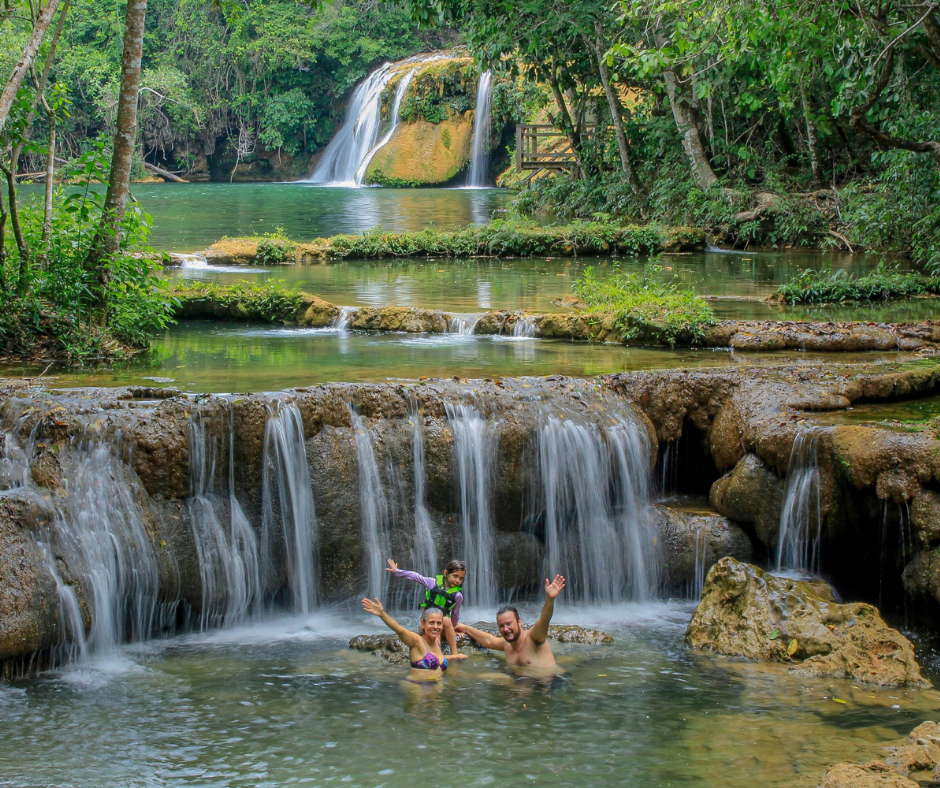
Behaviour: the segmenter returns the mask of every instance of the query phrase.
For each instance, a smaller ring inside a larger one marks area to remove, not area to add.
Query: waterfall
[[[816,436],[806,431],[796,434],[790,456],[784,502],[780,519],[777,556],[777,570],[802,570],[819,573],[819,546],[821,531],[821,508]]]
[[[190,423],[191,522],[198,556],[202,589],[202,604],[199,621],[202,631],[211,627],[228,626],[244,620],[253,606],[261,602],[262,588],[258,539],[234,493],[234,405],[230,400],[226,405],[226,428],[224,437],[221,441],[212,440],[207,434],[205,422],[206,414],[199,410],[194,411]],[[225,494],[215,492],[217,455],[223,441],[227,460],[225,476]]]
[[[350,322],[357,311],[359,307],[343,306],[334,321],[332,327],[340,331],[346,331]]]
[[[394,99],[390,121],[391,128],[380,142],[382,95],[387,86],[402,67],[412,64],[422,64],[449,58],[445,54],[416,56],[397,63],[384,63],[354,89],[344,122],[324,151],[314,171],[307,182],[351,186],[358,186],[362,184],[368,162],[377,149],[388,142],[397,123],[400,106],[416,69],[412,69],[400,82]]]
[[[472,187],[486,187],[489,167],[489,141],[491,130],[491,90],[492,72],[488,70],[481,74],[478,83],[473,132],[473,139],[467,186]]]
[[[534,317],[529,315],[519,315],[514,322],[512,326],[511,335],[516,338],[534,338],[536,329]]]
[[[296,405],[277,400],[269,404],[269,414],[264,433],[262,527],[263,555],[270,556],[269,539],[279,521],[283,535],[287,558],[288,581],[294,612],[306,615],[315,607],[317,600],[317,521],[304,439],[302,416]]]
[[[425,487],[426,483],[426,468],[424,444],[420,416],[416,409],[411,417],[413,429],[412,439],[413,445],[414,501],[415,535],[414,552],[416,563],[415,570],[433,577],[438,570],[438,559],[432,531],[430,515],[427,508]]]
[[[657,590],[659,561],[652,527],[649,521],[647,484],[649,449],[645,435],[639,426],[629,421],[619,419],[605,428],[592,423],[578,423],[561,415],[547,417],[539,433],[539,463],[543,493],[547,577],[561,572],[569,580],[571,601],[610,603],[624,599],[644,600],[653,596]]]
[[[366,557],[367,587],[366,595],[370,598],[382,598],[385,585],[385,565],[390,551],[388,531],[389,517],[388,504],[368,430],[354,406],[348,405],[354,436],[357,461],[359,469],[359,485],[363,536]]]
[[[492,519],[490,494],[494,481],[493,474],[496,444],[482,415],[470,405],[447,403],[445,407],[453,435],[459,481],[463,558],[469,569],[464,587],[471,603],[483,606],[492,605],[496,597],[495,559],[495,536]]]
[[[391,122],[388,130],[379,142],[370,149],[357,168],[355,176],[356,185],[361,185],[363,181],[369,164],[377,151],[386,145],[390,140],[399,123],[401,104],[417,69],[412,69],[400,79],[396,91],[391,112]]]
[[[54,525],[57,536],[69,554],[77,557],[81,586],[88,606],[92,624],[87,640],[87,653],[110,652],[125,640],[143,640],[152,634],[156,618],[159,572],[151,541],[144,524],[145,518],[121,461],[103,444],[89,441],[80,446],[65,475],[68,480],[64,501],[56,511]]]
[[[466,319],[456,315],[453,315],[448,318],[447,329],[447,333],[456,334],[463,336],[470,336],[474,335],[476,327],[481,317],[480,315],[476,315],[471,319]]]

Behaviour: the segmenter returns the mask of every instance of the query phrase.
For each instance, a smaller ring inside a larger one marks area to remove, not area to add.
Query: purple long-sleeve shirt
[[[394,573],[396,577],[400,577],[411,580],[424,586],[429,590],[433,589],[436,585],[436,578],[426,577],[412,571],[398,569]],[[462,592],[457,592],[456,597],[455,604],[450,616],[453,624],[458,624],[459,614],[463,600]]]

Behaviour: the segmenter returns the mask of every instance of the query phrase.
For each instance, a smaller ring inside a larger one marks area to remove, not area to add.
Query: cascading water
[[[653,596],[657,590],[659,561],[648,513],[648,485],[649,449],[645,435],[638,425],[619,419],[605,427],[554,415],[547,418],[539,433],[539,465],[543,495],[546,560],[546,576],[563,573],[570,583],[569,600],[585,602],[612,602],[625,599],[644,600]]]
[[[430,515],[426,503],[426,465],[424,444],[419,413],[415,410],[411,417],[413,428],[412,442],[413,456],[414,490],[415,548],[415,570],[432,577],[438,570],[438,560],[432,531]]]
[[[467,183],[467,187],[478,188],[486,187],[489,168],[489,140],[491,132],[491,95],[492,73],[488,70],[481,74],[478,83],[473,133],[472,150]]]
[[[390,551],[388,530],[389,520],[388,503],[377,465],[369,432],[360,415],[353,406],[348,405],[354,436],[357,461],[359,469],[359,484],[363,538],[366,556],[367,588],[366,595],[370,598],[382,597],[385,584],[385,563]]]
[[[262,502],[262,554],[268,559],[272,552],[270,545],[271,536],[279,530],[283,533],[287,556],[288,582],[294,612],[305,615],[311,612],[317,601],[317,520],[304,440],[302,416],[296,405],[278,400],[269,403],[269,414],[264,433],[263,493]]]
[[[510,335],[516,338],[534,338],[536,328],[534,318],[528,315],[519,315],[512,325],[511,333]]]
[[[348,329],[349,322],[352,318],[353,314],[357,311],[358,307],[342,306],[337,316],[332,325],[332,327],[340,331],[344,331]]]
[[[208,435],[205,422],[206,414],[199,410],[194,411],[190,423],[191,522],[198,556],[202,589],[202,602],[199,621],[201,629],[235,624],[244,620],[251,609],[260,603],[263,592],[258,538],[235,495],[234,488],[234,441],[233,408],[230,400],[226,405],[226,427],[224,437],[216,441]],[[224,442],[226,450],[225,494],[215,492],[217,458]]]
[[[464,588],[471,604],[485,606],[493,604],[496,598],[495,556],[495,536],[492,518],[490,494],[493,482],[496,441],[479,411],[470,405],[447,403],[445,408],[453,435],[459,483],[463,559],[473,570],[469,572]]]
[[[363,180],[368,161],[378,148],[391,138],[392,129],[380,143],[382,94],[397,72],[410,64],[426,63],[449,58],[446,54],[415,56],[397,64],[386,63],[370,74],[353,92],[344,122],[323,153],[313,173],[307,182],[359,187]],[[398,110],[409,85],[400,84],[391,121],[393,125],[397,122]],[[409,84],[413,74],[413,70],[407,77]]]
[[[357,168],[355,178],[356,185],[361,185],[364,179],[369,164],[376,153],[389,142],[399,124],[401,104],[415,74],[418,69],[412,69],[401,78],[397,86],[391,113],[391,122],[388,130],[382,138],[365,156]]]
[[[790,456],[784,502],[780,519],[776,571],[793,570],[802,570],[819,573],[819,548],[822,523],[816,436],[806,431],[796,434]]]
[[[479,315],[474,316],[470,319],[466,319],[455,315],[448,318],[447,333],[465,336],[470,336],[474,335],[476,327],[480,319]]]

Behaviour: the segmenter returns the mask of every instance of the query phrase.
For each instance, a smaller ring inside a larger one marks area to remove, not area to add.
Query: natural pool
[[[729,351],[626,347],[618,345],[559,340],[449,334],[376,333],[186,320],[157,337],[148,356],[122,367],[59,374],[47,385],[66,386],[168,385],[192,392],[233,392],[266,391],[331,382],[373,382],[427,378],[489,378],[515,376],[563,375],[581,377],[632,370],[678,369],[779,364],[819,365],[833,362],[833,353],[733,353]],[[838,363],[910,359],[910,354],[855,353],[837,355]],[[29,376],[41,374],[44,365],[1,368],[3,376]]]
[[[350,607],[299,619],[280,619],[240,629],[154,641],[29,681],[0,686],[0,736],[11,745],[0,749],[0,784],[14,788],[41,786],[243,786],[324,785],[377,786],[598,785],[746,787],[760,786],[817,786],[826,767],[837,761],[870,759],[882,742],[895,740],[937,712],[938,693],[860,688],[845,680],[792,677],[781,667],[738,662],[690,653],[682,638],[692,607],[688,602],[660,602],[593,609],[559,608],[555,621],[601,627],[615,636],[614,646],[555,645],[554,650],[570,677],[551,689],[510,678],[500,657],[476,655],[449,671],[441,686],[419,688],[401,681],[404,670],[345,646],[352,634],[377,630],[373,619]],[[935,663],[927,663],[925,675],[938,679]]]
[[[415,306],[461,313],[508,309],[535,312],[556,312],[565,310],[555,302],[572,291],[573,284],[588,266],[603,278],[618,265],[628,270],[640,270],[650,261],[646,258],[625,260],[553,257],[541,258],[449,260],[445,259],[338,261],[322,265],[301,265],[266,268],[243,266],[183,268],[173,271],[171,276],[230,284],[241,279],[253,282],[280,280],[341,306]],[[704,294],[720,297],[712,303],[718,318],[755,319],[809,319],[899,321],[929,318],[937,313],[937,299],[908,299],[870,304],[829,305],[822,307],[789,306],[764,303],[759,300],[806,267],[822,267],[865,274],[877,265],[879,257],[801,252],[766,252],[750,254],[708,252],[693,254],[668,254],[658,259],[662,278],[675,278]]]

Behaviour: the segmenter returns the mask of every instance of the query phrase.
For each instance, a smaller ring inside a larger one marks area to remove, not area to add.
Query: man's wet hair
[[[496,614],[497,618],[501,615],[507,612],[512,612],[514,616],[517,621],[521,620],[518,610],[514,607],[509,605],[504,605],[498,609]]]

